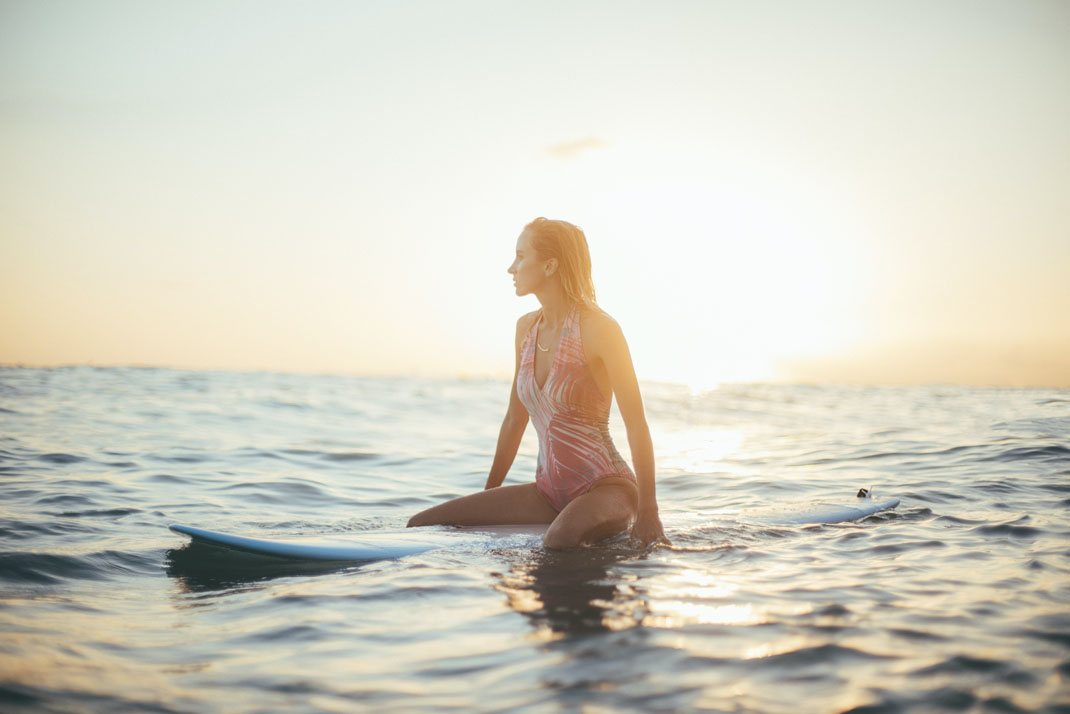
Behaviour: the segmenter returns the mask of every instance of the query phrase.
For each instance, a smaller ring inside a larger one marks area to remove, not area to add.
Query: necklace
[[[536,336],[536,344],[540,351],[544,352],[548,352],[550,348],[544,347],[542,346],[537,333]]]
[[[540,351],[544,352],[548,352],[550,349],[542,346],[540,340],[539,342],[538,330],[536,333],[536,344]]]

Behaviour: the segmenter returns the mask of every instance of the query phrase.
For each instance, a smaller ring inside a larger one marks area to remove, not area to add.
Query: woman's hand
[[[640,510],[632,527],[630,538],[632,543],[644,547],[655,545],[672,545],[665,535],[657,509],[648,510]]]

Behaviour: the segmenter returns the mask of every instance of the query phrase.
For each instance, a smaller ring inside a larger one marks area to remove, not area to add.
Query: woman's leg
[[[635,515],[638,502],[637,486],[629,479],[612,477],[600,481],[585,494],[568,503],[553,522],[544,537],[544,545],[550,548],[564,549],[586,546],[617,534],[628,528]]]
[[[552,523],[558,514],[537,490],[534,483],[504,486],[475,493],[448,501],[418,513],[409,520],[408,527],[434,525],[491,525]]]

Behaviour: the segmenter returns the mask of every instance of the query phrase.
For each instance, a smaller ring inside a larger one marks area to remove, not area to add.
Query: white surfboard
[[[392,559],[424,552],[440,547],[442,543],[436,543],[427,538],[421,539],[410,537],[403,533],[378,534],[373,533],[353,539],[315,537],[286,539],[268,539],[247,537],[213,531],[179,524],[169,526],[172,531],[190,536],[194,541],[250,553],[290,559],[332,561],[367,561]]]
[[[791,504],[746,510],[739,513],[740,520],[747,522],[778,525],[834,524],[859,520],[868,516],[897,507],[901,500],[897,498],[877,499],[870,497],[862,497],[838,502],[820,502],[801,504]]]
[[[480,545],[502,544],[502,540],[512,540],[519,544],[539,544],[546,529],[544,525],[519,525],[458,528],[436,527],[395,531],[365,532],[348,536],[321,537],[317,536],[280,539],[255,538],[213,531],[180,524],[168,526],[173,531],[189,536],[195,541],[249,553],[298,560],[331,561],[369,561],[393,559],[446,547],[455,547],[459,544]]]
[[[537,547],[546,529],[545,525],[480,526],[459,528],[434,526],[400,531],[363,532],[349,536],[319,537],[295,537],[284,539],[252,538],[176,524],[170,526],[170,530],[189,536],[195,541],[245,552],[288,559],[312,561],[369,561],[395,559],[436,549],[463,546],[486,548],[504,545],[523,547]],[[894,508],[900,504],[899,498],[877,499],[868,496],[835,502],[817,502],[783,505],[736,511],[720,511],[713,515],[729,516],[743,522],[770,525],[832,524],[853,521]]]

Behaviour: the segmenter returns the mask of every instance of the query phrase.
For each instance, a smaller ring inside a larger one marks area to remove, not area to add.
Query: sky
[[[513,294],[508,268],[522,227],[537,215],[570,220],[587,232],[600,304],[625,329],[639,378],[707,388],[738,381],[1070,387],[1070,3],[1060,0],[533,2],[412,0],[327,2],[62,2],[0,0],[0,365],[136,365],[377,375],[510,376],[515,319],[538,304]]]

